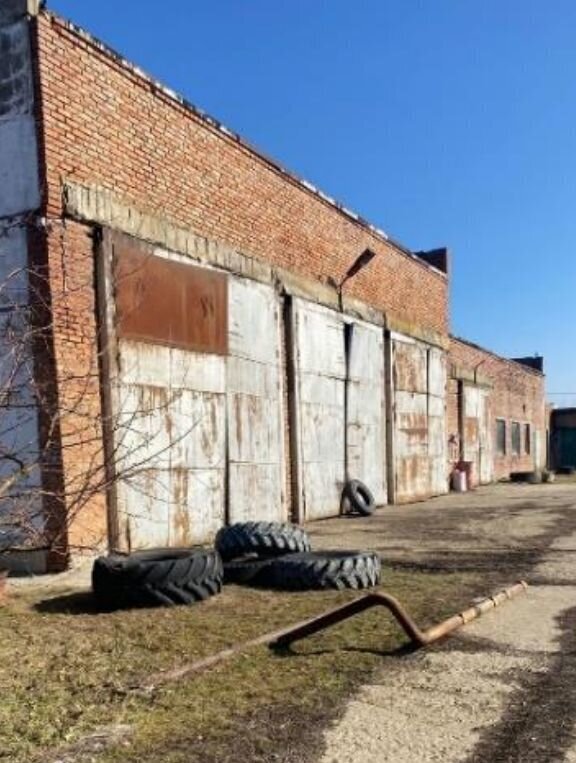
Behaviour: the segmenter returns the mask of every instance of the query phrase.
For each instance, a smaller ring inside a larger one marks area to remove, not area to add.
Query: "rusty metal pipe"
[[[192,673],[200,671],[239,654],[251,647],[268,645],[272,648],[284,647],[356,615],[375,606],[383,606],[392,613],[413,644],[418,647],[425,646],[443,637],[526,590],[528,584],[521,581],[492,596],[481,600],[471,607],[424,631],[420,629],[396,598],[386,593],[370,593],[294,626],[263,634],[255,638],[173,670],[156,674],[150,677],[145,684],[147,688],[183,678]]]
[[[384,593],[372,593],[348,603],[289,629],[270,642],[270,647],[284,647],[344,620],[374,606],[383,606],[391,612],[410,639],[417,646],[425,646],[448,634],[526,590],[527,584],[521,581],[490,597],[485,598],[473,606],[424,631],[420,630],[417,625],[395,597]]]

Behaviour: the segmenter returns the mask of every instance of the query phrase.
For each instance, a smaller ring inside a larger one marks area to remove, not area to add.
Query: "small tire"
[[[375,500],[371,492],[366,485],[359,480],[349,480],[345,485],[343,491],[343,499],[347,501],[350,507],[350,511],[365,516],[370,516],[375,511]]]
[[[233,524],[219,529],[215,541],[215,547],[225,561],[252,554],[260,556],[271,557],[292,553],[310,551],[310,541],[307,533],[303,528],[289,523],[269,522],[246,522]]]
[[[92,572],[92,585],[94,596],[101,607],[108,609],[130,607],[169,606],[193,603],[204,600],[220,592],[223,581],[223,567],[221,558],[216,551],[204,549],[157,549],[143,551],[124,556],[113,555],[96,559]]]
[[[381,575],[381,565],[379,556],[375,553],[354,551],[325,551],[316,553],[297,553],[274,559],[260,571],[257,577],[253,579],[256,584],[274,589],[298,591],[332,589],[352,589],[359,590],[373,587],[379,584]]]

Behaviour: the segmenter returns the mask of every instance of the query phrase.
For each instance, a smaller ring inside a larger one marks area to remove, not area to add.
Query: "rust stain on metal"
[[[473,417],[465,417],[465,433],[466,443],[476,444],[478,439],[479,431],[479,422],[477,418]]]
[[[402,390],[423,393],[427,393],[426,364],[426,352],[418,345],[395,342],[393,375],[394,377],[394,386],[396,390]]]
[[[226,275],[200,267],[170,260],[152,254],[146,246],[122,238],[114,247],[114,284],[117,308],[117,330],[120,337],[148,343],[152,343],[209,353],[224,355],[228,353],[228,280]]]
[[[192,544],[191,511],[192,507],[188,506],[189,486],[189,471],[185,468],[176,468],[172,467],[173,501],[173,510],[171,518],[172,529],[174,530],[174,538],[170,543],[174,546],[186,546]]]

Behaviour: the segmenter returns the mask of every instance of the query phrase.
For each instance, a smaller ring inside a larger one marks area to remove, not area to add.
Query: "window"
[[[524,451],[526,455],[530,455],[531,451],[531,431],[530,424],[526,423],[524,426]]]
[[[511,435],[511,449],[512,455],[520,455],[521,449],[521,430],[519,422],[512,422]]]
[[[501,456],[506,455],[506,421],[502,419],[496,419],[496,449],[497,455]]]

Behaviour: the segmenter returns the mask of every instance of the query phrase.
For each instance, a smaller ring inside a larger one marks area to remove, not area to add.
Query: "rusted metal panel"
[[[395,390],[422,393],[426,394],[428,390],[427,357],[426,347],[414,340],[408,341],[396,341],[394,343],[394,366],[393,373]]]
[[[292,327],[295,380],[297,408],[295,417],[298,458],[298,483],[296,499],[301,519],[312,519],[339,514],[341,492],[345,478],[345,382],[346,370],[343,323],[341,315],[331,310],[295,297],[293,301]]]
[[[116,491],[122,545],[127,548],[144,548],[159,545],[178,546],[207,541],[224,522],[226,429],[225,422],[225,358],[213,355],[201,355],[174,348],[122,340],[118,342],[119,359],[119,380],[115,392],[114,448],[118,479]]]
[[[347,393],[348,397],[346,409],[347,422],[346,453],[348,478],[360,479],[367,485],[373,494],[377,504],[384,504],[386,500],[385,408],[384,389],[384,342],[381,328],[356,321],[350,328]]]
[[[394,465],[394,499],[400,503],[447,492],[446,417],[446,362],[444,350],[429,346],[415,340],[394,335],[391,341],[392,376],[394,387],[391,391],[394,400],[392,433]]]
[[[446,353],[441,349],[434,347],[429,347],[428,352],[428,425],[429,432],[428,448],[430,463],[430,495],[439,495],[447,492],[449,482],[446,399],[447,393],[447,364]]]
[[[465,383],[463,387],[463,431],[461,435],[463,447],[463,459],[473,463],[472,478],[472,485],[487,484],[493,480],[493,441],[490,393],[486,388]]]
[[[106,327],[107,391],[106,442],[108,455],[112,463],[113,490],[110,493],[115,546],[126,550],[170,544],[171,547],[209,541],[225,520],[226,490],[226,357],[216,353],[225,352],[227,346],[227,284],[219,282],[219,274],[207,272],[208,281],[187,274],[200,268],[173,260],[169,252],[154,251],[115,234],[106,239],[113,244],[103,249],[104,262],[99,272],[103,302],[101,319]],[[130,334],[132,316],[127,307],[135,304],[141,313],[153,308],[152,317],[157,325],[135,336],[146,341],[139,341]],[[168,315],[152,306],[161,291],[167,300],[180,301]],[[180,281],[181,290],[156,291],[155,277]],[[206,283],[217,276],[213,293],[195,285]],[[217,316],[225,317],[217,329],[210,328]],[[207,352],[190,351],[190,346],[204,346]],[[204,324],[200,328],[190,328],[196,321]],[[187,311],[194,299],[199,298],[196,306]],[[225,343],[220,334],[226,332]]]
[[[230,521],[261,520],[282,520],[286,518],[284,487],[285,461],[284,457],[282,377],[280,347],[281,331],[279,298],[272,288],[246,279],[231,278],[229,289],[230,341],[230,355],[227,362],[228,434],[229,465],[228,496]]]
[[[431,346],[428,350],[428,395],[445,400],[447,379],[447,368],[446,353],[441,349]]]
[[[228,346],[228,317],[227,276],[219,272],[153,255],[150,248],[124,237],[118,237],[114,246],[114,262],[113,273],[116,308],[117,332],[119,337],[136,341],[176,347],[206,353],[226,354]]]

